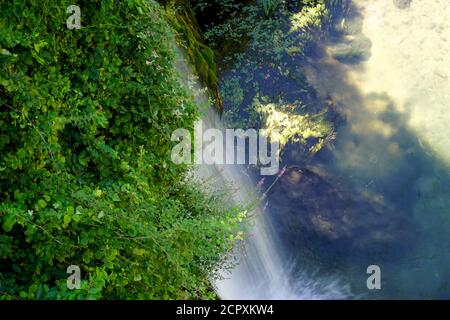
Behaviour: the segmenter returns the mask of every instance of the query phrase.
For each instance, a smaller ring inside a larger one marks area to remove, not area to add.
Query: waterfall
[[[293,274],[287,258],[283,257],[283,253],[269,222],[258,203],[250,214],[252,221],[247,221],[251,226],[244,248],[236,248],[232,256],[237,262],[232,270],[222,270],[220,279],[215,281],[215,286],[220,299],[237,299],[241,300],[253,299],[257,300],[268,299],[343,299],[349,297],[350,290],[338,280],[326,278],[317,279],[297,271]],[[242,165],[213,165],[201,164],[196,167],[193,173],[196,178],[210,182],[210,187],[219,189],[228,184],[233,187],[232,201],[236,204],[243,204],[254,203],[257,192],[254,182],[245,172],[246,168]],[[211,128],[225,130],[218,114],[208,103],[208,97],[201,85],[186,62],[182,51],[178,50],[179,56],[177,67],[178,71],[182,74],[188,88],[195,96],[195,101],[198,106],[208,106],[203,110],[199,110],[203,113],[202,122],[202,130],[204,131]],[[234,146],[225,145],[225,152],[230,152]]]
[[[349,289],[339,281],[327,278],[321,279],[315,279],[298,272],[292,273],[292,269],[284,256],[269,222],[261,208],[257,204],[251,214],[253,221],[249,221],[252,225],[251,229],[243,249],[236,248],[234,255],[237,261],[236,266],[230,271],[222,270],[222,279],[217,281],[215,285],[219,296],[223,299],[336,299],[342,299],[349,296]],[[217,187],[229,184],[234,185],[233,202],[243,204],[252,202],[257,193],[253,182],[245,173],[245,168],[241,165],[199,165],[196,170],[197,176],[209,180],[213,179]],[[203,129],[213,128],[218,129],[224,129],[216,112],[211,107],[203,118]],[[227,149],[233,147],[226,145]]]

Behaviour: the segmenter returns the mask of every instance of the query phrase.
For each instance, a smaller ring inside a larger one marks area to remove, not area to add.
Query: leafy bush
[[[179,84],[175,70],[172,33],[158,4],[152,0],[102,1],[76,1],[81,9],[81,30],[66,29],[66,8],[73,3],[68,0],[52,0],[36,1],[1,1],[0,20],[0,290],[0,298],[52,299],[93,298],[159,298],[214,298],[209,281],[238,234],[238,211],[220,207],[220,200],[205,195],[195,187],[185,182],[186,167],[175,166],[170,162],[171,134],[176,128],[191,128],[198,112],[191,98]],[[66,288],[66,267],[78,264],[82,272],[82,289],[71,291]]]

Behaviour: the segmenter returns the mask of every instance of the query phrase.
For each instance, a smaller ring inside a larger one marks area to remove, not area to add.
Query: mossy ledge
[[[205,40],[201,29],[198,24],[195,16],[188,1],[186,0],[158,0],[165,7],[166,19],[171,25],[177,33],[177,39],[184,48],[200,79],[208,88],[211,96],[214,100],[217,111],[221,114],[223,105],[219,90],[219,82],[214,51],[205,44]]]

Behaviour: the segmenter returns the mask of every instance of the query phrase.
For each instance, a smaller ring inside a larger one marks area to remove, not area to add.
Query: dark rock
[[[408,241],[406,235],[409,230],[409,225],[404,216],[392,209],[375,196],[371,197],[346,189],[325,175],[306,168],[290,167],[279,180],[269,196],[270,213],[278,215],[274,217],[281,229],[281,233],[289,233],[288,238],[296,238],[294,233],[302,232],[304,238],[307,232],[309,241],[321,240],[342,245],[352,249],[366,249],[376,246],[389,246],[396,243],[404,243]]]
[[[412,0],[393,0],[395,6],[400,9],[405,9],[409,7],[410,7]]]

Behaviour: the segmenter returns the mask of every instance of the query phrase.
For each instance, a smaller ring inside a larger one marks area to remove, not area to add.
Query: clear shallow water
[[[337,103],[338,111],[345,116],[346,123],[338,132],[335,149],[318,164],[358,190],[377,196],[379,200],[391,204],[398,215],[404,215],[415,225],[411,230],[413,235],[406,247],[399,249],[393,257],[386,258],[380,253],[367,252],[356,260],[350,257],[341,261],[340,266],[356,293],[371,298],[450,298],[450,207],[450,54],[450,4],[447,0],[435,1],[413,0],[410,7],[402,10],[396,7],[392,0],[357,0],[352,14],[345,22],[351,29],[345,36],[326,43],[326,52],[306,69],[308,77],[322,95],[330,95]],[[332,58],[337,46],[363,38],[370,40],[371,45],[366,60],[359,63],[342,63]],[[363,273],[368,264],[380,265],[382,273],[382,290],[369,292],[365,286]]]

